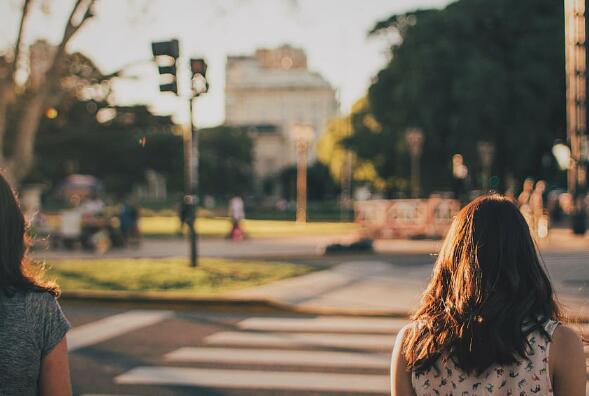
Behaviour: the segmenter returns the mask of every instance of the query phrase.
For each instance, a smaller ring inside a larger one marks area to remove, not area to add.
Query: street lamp
[[[307,156],[309,147],[314,138],[314,131],[312,126],[307,124],[295,124],[291,132],[291,136],[295,144],[297,159],[297,197],[296,220],[297,223],[305,223],[307,220]]]
[[[489,188],[489,181],[491,174],[491,168],[493,161],[495,147],[493,143],[489,142],[480,141],[477,145],[483,171],[482,180],[482,185],[483,191],[487,191]]]
[[[574,158],[571,153],[571,149],[566,145],[562,143],[557,143],[552,147],[552,152],[561,170],[568,170],[570,176],[572,172],[576,178],[567,177],[567,191],[572,194],[573,202],[572,225],[573,233],[583,235],[586,231],[587,226],[586,221],[586,212],[584,202],[584,186],[586,186],[586,176],[583,161],[579,161]]]
[[[553,154],[556,159],[559,166],[560,170],[568,170],[571,165],[571,152],[570,148],[566,145],[562,143],[558,143],[553,146],[552,151]]]
[[[422,152],[422,148],[424,139],[424,135],[421,129],[417,128],[411,128],[406,131],[405,136],[411,158],[411,193],[413,198],[418,198],[420,195],[420,173],[419,162]]]

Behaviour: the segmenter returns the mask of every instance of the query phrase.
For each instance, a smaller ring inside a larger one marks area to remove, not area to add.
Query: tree
[[[30,14],[33,0],[24,0],[19,24],[17,37],[13,49],[11,58],[0,63],[0,125],[0,164],[9,178],[17,184],[25,177],[32,168],[34,163],[34,151],[36,134],[43,114],[49,106],[53,96],[60,91],[60,81],[65,65],[66,47],[72,38],[86,23],[93,15],[92,11],[95,0],[76,0],[68,17],[61,40],[55,48],[48,60],[48,67],[42,71],[41,85],[22,83],[17,82],[17,73],[23,62],[23,45],[22,40],[27,20]],[[9,106],[17,100],[21,100],[20,112],[13,131],[8,131],[8,114]],[[13,137],[11,147],[6,147],[7,132],[12,132]]]
[[[355,131],[357,136],[362,128],[371,135],[381,133],[381,128],[370,112],[366,111],[367,101],[364,97],[355,103],[352,108],[352,114],[334,118],[328,123],[318,142],[316,151],[318,160],[329,169],[332,179],[338,181],[343,179],[343,172],[349,160],[353,169],[352,175],[353,181],[370,183],[377,191],[385,188],[386,182],[379,177],[375,168],[376,159],[364,160],[354,159],[349,145],[359,151],[363,149],[361,144],[351,145],[352,127]],[[362,138],[362,142],[370,145],[370,139]]]
[[[511,176],[521,179],[528,176],[542,177],[542,158],[548,154],[555,138],[565,136],[564,40],[563,2],[550,0],[460,0],[441,10],[424,10],[393,16],[375,25],[373,34],[393,31],[399,39],[391,48],[391,61],[378,74],[369,90],[368,108],[382,128],[380,133],[375,134],[362,128],[355,128],[349,143],[360,159],[372,160],[379,176],[388,181],[406,179],[408,175],[408,155],[404,135],[406,128],[420,127],[425,135],[422,162],[422,183],[426,192],[451,186],[451,156],[457,153],[462,154],[473,175],[479,173],[480,163],[477,147],[478,141],[490,141],[496,146],[493,173],[504,183]]]
[[[199,189],[201,194],[222,197],[226,197],[233,194],[238,194],[242,195],[252,190],[252,159],[253,143],[246,130],[227,126],[216,127],[199,130],[199,150],[200,154],[199,173]]]
[[[152,169],[165,176],[168,188],[180,192],[183,187],[183,144],[182,137],[175,133],[176,127],[169,116],[155,116],[143,105],[113,107],[104,102],[74,100],[68,97],[55,107],[54,118],[43,117],[39,128],[35,151],[37,160],[25,181],[48,182],[56,186],[71,172],[94,175],[103,181],[108,192],[122,194],[130,193],[134,185],[145,182],[145,170]],[[101,112],[110,112],[111,119],[102,118]]]
[[[310,202],[316,202],[327,201],[336,199],[341,190],[338,185],[333,179],[329,168],[317,160],[307,168],[307,197]],[[297,192],[297,165],[292,165],[281,170],[278,176],[280,182],[282,197],[289,200],[296,200]]]

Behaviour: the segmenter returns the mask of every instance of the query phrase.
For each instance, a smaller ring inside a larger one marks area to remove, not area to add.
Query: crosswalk
[[[252,390],[323,392],[350,394],[383,395],[389,393],[388,372],[390,353],[396,334],[407,321],[395,319],[327,317],[307,318],[281,318],[253,317],[238,322],[236,331],[220,331],[204,338],[202,346],[184,346],[161,357],[165,365],[137,367],[116,377],[116,384],[139,385],[175,385]],[[355,374],[351,369],[362,372]]]
[[[391,349],[397,334],[406,323],[406,319],[351,317],[250,317],[232,323],[229,330],[221,329],[204,337],[195,345],[180,345],[163,353],[155,363],[133,367],[113,377],[114,384],[124,389],[128,386],[194,387],[198,389],[254,391],[269,391],[273,394],[309,394],[380,395],[390,394],[388,376]],[[170,311],[129,311],[74,328],[70,335],[70,352],[119,335],[174,318],[175,314]],[[586,335],[589,328],[584,325],[583,331]],[[589,347],[585,347],[585,353],[589,357]]]

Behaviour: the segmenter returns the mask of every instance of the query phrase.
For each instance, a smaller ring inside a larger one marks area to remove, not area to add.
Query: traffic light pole
[[[184,137],[185,192],[181,210],[182,219],[189,225],[190,251],[190,267],[196,267],[198,263],[198,253],[197,244],[198,238],[196,226],[198,205],[198,136],[194,121],[194,101],[199,95],[207,92],[209,87],[206,77],[207,65],[205,59],[201,58],[190,59],[191,79],[191,93],[188,99],[189,111],[189,128]],[[152,42],[152,51],[160,77],[159,87],[161,92],[171,92],[178,96],[177,71],[177,62],[180,55],[180,47],[177,39],[165,41]]]
[[[192,216],[189,222],[190,254],[190,263],[191,267],[196,267],[198,264],[198,247],[197,249],[198,236],[196,226],[198,215],[198,165],[199,161],[198,154],[198,135],[194,123],[194,97],[189,97],[188,102],[189,105],[190,145],[188,150],[186,150],[189,154],[189,162],[188,171],[189,177],[189,189],[186,194],[192,196],[192,203],[193,207],[191,212]]]

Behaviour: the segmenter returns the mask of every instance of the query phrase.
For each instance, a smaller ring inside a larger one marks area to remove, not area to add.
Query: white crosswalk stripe
[[[173,316],[173,311],[153,311],[133,310],[83,325],[74,328],[68,334],[68,350],[71,352],[121,335],[137,329],[158,323]]]
[[[278,364],[298,366],[315,366],[369,368],[388,369],[390,355],[385,353],[364,353],[317,351],[304,351],[261,349],[215,348],[199,348],[183,347],[164,356],[165,360],[176,362],[200,362],[223,363],[254,364]]]
[[[230,370],[164,367],[139,367],[117,377],[115,381],[119,384],[159,384],[190,385],[194,386],[251,389],[273,389],[288,390],[325,391],[342,393],[387,394],[387,377],[383,375],[370,375],[300,372],[241,370]]]
[[[318,347],[382,350],[390,349],[394,342],[395,336],[363,334],[314,333],[263,333],[241,332],[221,332],[211,335],[205,339],[205,343],[212,345],[223,345],[287,347],[305,347],[309,348]]]
[[[406,319],[367,318],[325,317],[319,317],[315,318],[250,318],[242,321],[238,324],[239,328],[246,330],[276,331],[327,332],[366,333],[377,333],[387,334],[396,333],[407,323]]]

